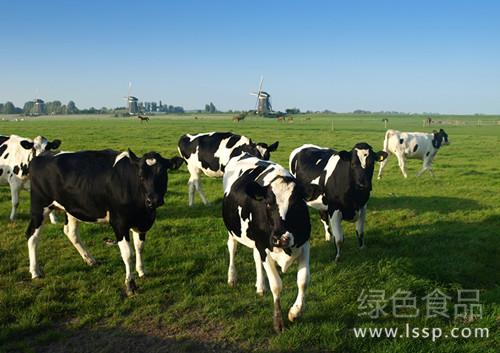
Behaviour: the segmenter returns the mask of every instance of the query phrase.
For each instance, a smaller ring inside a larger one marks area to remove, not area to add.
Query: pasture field
[[[334,264],[335,245],[326,242],[317,212],[312,209],[311,264],[311,281],[306,294],[306,305],[303,317],[296,324],[285,321],[286,331],[278,336],[272,329],[272,297],[269,292],[262,298],[255,294],[255,270],[251,251],[240,244],[236,258],[238,285],[231,289],[227,284],[227,234],[221,218],[222,180],[203,177],[203,186],[212,206],[204,207],[197,195],[192,209],[187,206],[187,171],[185,166],[169,174],[169,184],[165,205],[159,209],[157,221],[147,236],[144,257],[147,276],[138,280],[139,293],[129,299],[123,296],[124,267],[117,246],[106,245],[104,239],[115,238],[109,225],[82,224],[80,236],[100,265],[87,267],[62,231],[62,224],[46,225],[39,244],[39,256],[45,277],[32,282],[28,269],[27,243],[24,234],[28,223],[29,193],[22,191],[17,221],[9,223],[10,197],[8,186],[0,186],[0,352],[164,352],[234,352],[238,351],[257,352],[498,352],[500,309],[500,168],[499,149],[500,125],[486,126],[444,126],[451,144],[442,148],[434,160],[434,178],[425,173],[420,179],[414,176],[421,167],[421,161],[408,161],[409,178],[405,180],[400,173],[395,157],[390,155],[383,179],[379,181],[374,177],[365,233],[367,249],[358,250],[353,223],[344,223],[345,239],[341,263]],[[281,142],[271,159],[287,167],[289,153],[297,146],[308,143],[350,150],[356,142],[367,141],[377,151],[381,149],[385,131],[382,116],[324,115],[297,115],[292,123],[279,123],[271,119],[249,118],[239,123],[232,122],[230,115],[211,116],[198,114],[179,117],[153,117],[149,123],[141,123],[134,118],[47,117],[17,121],[0,122],[0,135],[16,134],[31,138],[39,134],[63,140],[61,150],[73,150],[110,148],[123,150],[129,147],[138,155],[154,149],[166,157],[177,155],[176,145],[179,137],[186,132],[229,131],[246,135],[258,142]],[[386,301],[399,290],[412,292],[419,314],[409,318],[396,317],[391,300],[381,309],[388,314],[378,318],[367,317],[365,294],[384,291]],[[434,340],[425,338],[355,338],[353,328],[398,328],[402,331],[407,323],[413,328],[442,328],[443,336]],[[479,290],[482,317],[471,320],[454,319],[453,306],[458,303],[457,292],[464,289]],[[436,289],[450,296],[447,311],[450,317],[427,317],[424,297]],[[387,116],[390,128],[406,131],[431,131],[434,127],[422,127],[422,116]],[[297,294],[295,264],[283,277],[282,303],[284,319]],[[449,331],[453,328],[489,328],[489,337],[450,338]],[[478,119],[460,116],[449,119]],[[500,117],[481,117],[498,121]]]

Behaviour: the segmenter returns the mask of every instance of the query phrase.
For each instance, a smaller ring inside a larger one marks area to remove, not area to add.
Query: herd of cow
[[[79,222],[105,222],[112,225],[125,267],[125,288],[128,295],[134,294],[136,288],[132,266],[131,232],[135,251],[135,268],[139,278],[145,275],[141,253],[144,246],[146,233],[152,226],[156,217],[156,209],[163,204],[168,182],[168,171],[177,169],[185,162],[190,173],[188,199],[191,207],[196,190],[204,204],[209,203],[200,184],[200,172],[210,177],[223,177],[223,190],[222,219],[228,231],[229,266],[228,282],[232,287],[237,283],[234,259],[238,242],[252,249],[256,268],[256,292],[262,295],[266,289],[264,271],[267,277],[274,301],[273,325],[278,333],[284,329],[280,304],[281,281],[277,265],[285,272],[294,261],[298,261],[297,283],[298,295],[288,314],[289,321],[294,321],[303,312],[305,291],[309,281],[309,242],[311,227],[307,205],[319,210],[327,241],[333,237],[336,248],[336,262],[340,256],[343,239],[342,220],[356,222],[356,233],[360,247],[364,247],[364,227],[367,203],[372,189],[372,178],[376,162],[381,162],[378,177],[380,178],[390,152],[397,156],[402,173],[406,177],[405,158],[418,158],[423,160],[423,168],[418,175],[427,169],[432,174],[431,163],[439,148],[448,142],[448,135],[442,130],[431,133],[404,133],[389,129],[385,135],[383,151],[375,152],[368,143],[358,143],[349,151],[339,151],[307,144],[293,150],[290,155],[288,169],[270,161],[270,153],[278,149],[278,142],[271,144],[255,143],[249,138],[230,133],[213,132],[194,135],[186,134],[179,139],[178,148],[181,157],[164,158],[156,152],[149,152],[138,158],[131,150],[120,152],[111,150],[68,152],[56,152],[62,142],[39,136],[32,140],[14,135],[0,137],[0,182],[6,182],[10,185],[12,201],[11,221],[16,217],[19,191],[23,186],[31,190],[31,216],[26,232],[29,254],[29,269],[33,279],[42,276],[37,259],[37,245],[45,218],[56,221],[53,211],[58,210],[65,212],[64,232],[87,264],[94,265],[96,261],[81,242],[79,234]]]

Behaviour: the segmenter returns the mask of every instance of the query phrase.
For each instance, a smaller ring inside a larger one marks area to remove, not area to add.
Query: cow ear
[[[276,141],[276,142],[270,145],[267,150],[270,152],[272,152],[276,151],[279,145],[279,141]]]
[[[23,148],[27,150],[32,149],[34,145],[34,143],[26,140],[22,140],[20,143]]]
[[[438,133],[437,130],[433,130],[433,134],[437,134]]]
[[[385,160],[388,156],[388,153],[384,151],[379,151],[378,153],[377,151],[376,157],[376,161],[381,162]]]
[[[350,161],[351,159],[351,153],[344,150],[341,150],[343,151],[338,152],[339,157],[343,160],[346,161]]]
[[[260,185],[256,182],[252,181],[252,182],[248,183],[245,188],[245,192],[247,195],[255,200],[260,201],[265,200],[267,195],[267,187],[264,187]]]
[[[48,142],[46,148],[46,150],[53,150],[57,149],[60,145],[61,144],[61,140],[58,139],[54,139],[52,142]]]
[[[163,159],[164,162],[167,169],[171,170],[175,170],[179,169],[182,164],[184,163],[184,159],[176,156],[170,159]]]
[[[308,184],[303,186],[304,192],[304,197],[305,201],[309,201],[317,199],[320,196],[321,192],[320,187],[317,185],[312,184]]]
[[[128,150],[129,158],[132,162],[137,163],[138,163],[140,159],[134,154],[130,148]]]

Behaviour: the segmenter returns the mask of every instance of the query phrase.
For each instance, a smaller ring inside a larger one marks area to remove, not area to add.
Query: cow
[[[305,200],[314,192],[314,187],[305,189],[298,185],[294,177],[280,165],[260,159],[247,153],[231,158],[226,166],[223,178],[224,192],[222,210],[224,223],[228,231],[228,238],[227,242],[229,253],[228,284],[233,287],[236,283],[236,272],[234,259],[238,242],[252,249],[257,272],[256,289],[259,296],[264,293],[265,286],[262,266],[266,272],[274,302],[273,326],[278,333],[284,330],[280,302],[280,295],[282,284],[276,264],[285,272],[294,261],[298,261],[297,283],[298,287],[298,295],[288,314],[289,321],[295,321],[303,312],[305,291],[309,281],[309,258],[310,218]]]
[[[152,226],[155,220],[157,207],[163,205],[168,183],[168,170],[178,169],[183,162],[181,158],[166,159],[156,152],[149,152],[139,158],[131,151],[121,152],[110,150],[95,151],[65,152],[58,154],[44,153],[33,160],[28,169],[33,177],[31,183],[31,218],[25,235],[28,241],[30,271],[33,279],[40,277],[41,273],[38,264],[36,251],[45,215],[52,209],[59,209],[66,213],[66,220],[63,231],[88,265],[95,265],[96,261],[81,242],[79,234],[79,222],[109,223],[114,231],[125,267],[125,290],[127,295],[132,295],[136,289],[134,277],[131,271],[131,252],[129,231],[132,231],[136,257],[136,270],[140,278],[144,275],[144,271],[141,253],[144,246],[146,233]]]
[[[289,167],[291,172],[297,179],[299,183],[305,186],[316,185],[320,188],[316,198],[308,202],[309,206],[319,210],[322,223],[325,230],[325,237],[327,241],[332,241],[332,234],[335,240],[336,250],[335,262],[339,261],[344,236],[341,221],[343,220],[356,222],[356,234],[360,248],[364,248],[364,226],[366,214],[367,204],[372,188],[372,178],[374,170],[375,162],[381,162],[387,158],[387,153],[383,151],[375,152],[369,144],[363,142],[356,144],[351,151],[338,151],[309,144],[299,147],[292,151],[289,158]]]
[[[19,191],[24,187],[29,189],[29,164],[34,157],[45,151],[57,149],[60,145],[61,141],[57,139],[49,141],[44,136],[36,136],[33,140],[15,135],[5,136],[0,136],[0,184],[9,184],[10,188],[12,205],[10,217],[11,221],[15,220],[19,201]],[[55,223],[55,216],[50,212],[51,223]]]
[[[137,118],[141,120],[140,121],[142,124],[144,121],[149,122],[150,118],[147,116],[138,115]]]
[[[406,159],[419,159],[423,160],[423,167],[417,174],[418,178],[424,171],[428,170],[431,176],[435,176],[432,170],[432,162],[440,147],[444,145],[449,145],[448,134],[441,128],[439,132],[435,130],[431,133],[409,132],[402,132],[390,129],[386,131],[383,147],[383,151],[392,153],[397,157],[400,169],[404,177],[407,178],[407,174],[405,164]],[[387,162],[387,159],[380,164],[378,175],[378,179],[381,179],[383,170]]]
[[[188,200],[189,206],[192,206],[194,201],[194,190],[198,191],[200,197],[203,203],[207,205],[208,201],[202,189],[199,175],[202,171],[207,177],[223,177],[225,167],[231,157],[239,155],[242,151],[247,152],[260,158],[265,160],[269,160],[271,152],[276,151],[279,145],[278,141],[270,145],[263,143],[255,143],[247,137],[238,135],[228,132],[211,132],[192,135],[190,134],[182,135],[178,143],[178,149],[179,153],[186,162],[190,176],[188,184]]]

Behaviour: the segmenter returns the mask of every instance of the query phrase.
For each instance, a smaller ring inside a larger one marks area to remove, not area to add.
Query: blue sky
[[[344,112],[356,109],[452,113],[500,113],[500,1],[383,1],[221,1],[49,1],[0,0],[0,102],[12,101],[19,106],[36,96],[48,100],[75,101],[80,108],[123,105],[130,80],[133,94],[146,101],[159,101],[192,109],[203,108],[210,100],[220,109],[252,109],[256,102],[249,92],[257,90],[260,76],[264,75],[264,90],[271,92],[274,109],[297,107],[303,110],[330,110]]]

